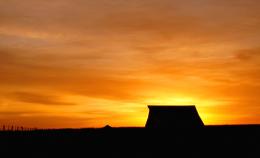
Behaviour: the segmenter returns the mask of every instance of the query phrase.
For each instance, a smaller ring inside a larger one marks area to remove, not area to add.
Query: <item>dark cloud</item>
[[[8,111],[1,111],[0,114],[2,117],[11,116],[18,116],[26,114],[31,114],[27,112],[22,112]]]
[[[54,95],[42,94],[38,93],[26,92],[12,92],[14,93],[10,93],[9,96],[10,98],[16,101],[28,103],[38,104],[47,105],[76,105],[75,103],[63,101],[58,97]]]
[[[9,115],[4,117],[0,117],[0,120],[1,124],[6,125],[16,125],[25,127],[30,128],[65,128],[86,127],[83,125],[89,125],[89,127],[95,127],[95,122],[94,118],[87,118],[89,117],[82,118],[78,117],[62,116],[46,116],[39,114],[37,115],[32,115],[22,116],[24,115],[18,116],[20,115],[16,116]],[[102,126],[102,122],[101,124],[98,126]]]
[[[245,61],[259,60],[260,58],[260,47],[258,47],[256,48],[242,49],[235,52],[235,57],[240,60]]]

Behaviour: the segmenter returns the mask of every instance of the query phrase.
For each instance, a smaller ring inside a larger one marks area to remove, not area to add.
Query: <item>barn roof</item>
[[[149,115],[146,123],[146,127],[151,128],[189,128],[200,127],[204,125],[199,115],[195,106],[196,105],[148,105],[149,111]]]

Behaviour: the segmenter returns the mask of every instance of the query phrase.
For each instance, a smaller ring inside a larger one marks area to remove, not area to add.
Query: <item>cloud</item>
[[[120,38],[129,37],[125,40],[133,39],[156,39],[160,38],[169,40],[170,39],[189,41],[207,42],[209,41],[213,42],[234,39],[238,36],[243,37],[248,37],[254,35],[249,32],[258,32],[259,24],[257,20],[259,14],[258,1],[252,1],[248,2],[242,1],[231,2],[221,1],[199,1],[195,2],[189,1],[171,0],[155,1],[124,1],[120,0],[110,1],[99,0],[94,2],[78,0],[72,1],[63,1],[57,0],[45,2],[41,1],[27,1],[17,6],[18,0],[2,2],[2,7],[0,11],[1,25],[4,34],[16,31],[16,35],[34,37],[46,37],[50,40],[54,37],[60,37],[60,39],[89,39],[91,40],[99,38],[109,40],[114,37]]]
[[[34,54],[30,51],[22,49],[13,49],[1,48],[0,58],[1,64],[0,70],[4,75],[0,76],[1,85],[15,85],[23,90],[23,87],[32,87],[33,89],[37,89],[43,87],[51,90],[55,89],[55,91],[63,93],[69,93],[81,95],[111,99],[127,99],[125,100],[140,98],[140,95],[131,91],[133,91],[151,84],[152,82],[136,78],[132,78],[130,74],[136,72],[127,69],[123,70],[109,69],[105,67],[104,63],[99,66],[98,60],[102,58],[101,54],[96,56],[89,54],[79,54],[63,56],[61,55]],[[78,66],[77,64],[78,60],[84,64],[84,66]],[[74,61],[76,62],[74,66]]]
[[[85,118],[65,116],[43,116],[39,114],[38,115],[20,116],[13,116],[9,115],[4,117],[0,117],[0,120],[1,124],[8,126],[8,125],[21,126],[28,128],[65,128],[86,127],[83,125],[89,125],[89,127],[95,127],[95,122],[93,118]],[[99,124],[99,126],[102,126],[102,124]]]
[[[235,52],[235,58],[240,60],[242,61],[246,61],[259,60],[260,58],[259,59],[260,55],[260,48],[258,47],[254,48],[244,49],[241,49]]]
[[[12,92],[14,93],[10,93],[9,96],[12,99],[21,102],[37,104],[48,105],[76,105],[75,103],[63,101],[58,97],[56,96],[46,94],[42,94],[29,92]]]

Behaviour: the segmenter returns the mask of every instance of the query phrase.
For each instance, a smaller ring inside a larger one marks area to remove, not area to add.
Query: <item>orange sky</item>
[[[126,0],[0,0],[0,124],[11,124],[42,128],[79,127],[101,127],[107,124],[114,126],[144,126],[148,113],[147,104],[195,104],[205,124],[217,124],[260,123],[260,21],[260,0]]]

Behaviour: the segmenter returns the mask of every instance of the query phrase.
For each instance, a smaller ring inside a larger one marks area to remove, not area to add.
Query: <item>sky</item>
[[[215,124],[260,124],[260,0],[254,0],[110,0],[0,0],[0,125],[16,125],[28,127],[47,128],[60,128],[102,127],[108,124],[115,127],[122,126],[144,126],[148,115],[147,105],[195,105],[204,123],[208,125]]]

